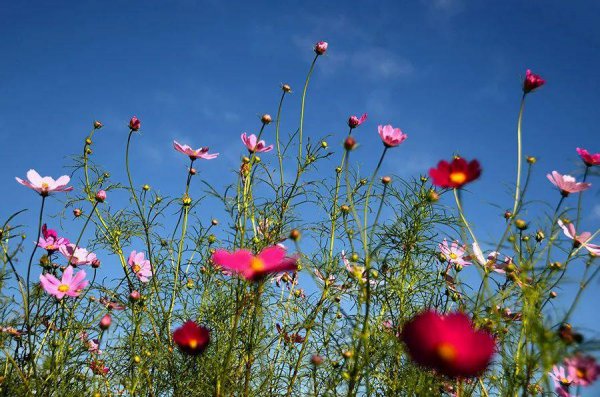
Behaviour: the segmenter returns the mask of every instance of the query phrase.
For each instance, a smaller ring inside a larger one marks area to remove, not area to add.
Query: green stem
[[[520,192],[521,169],[522,167],[522,122],[524,110],[526,94],[524,93],[522,97],[521,102],[517,125],[517,177],[516,184],[515,197],[513,209],[513,214],[516,213],[519,200]]]
[[[309,84],[310,78],[314,69],[315,64],[320,54],[317,54],[313,60],[306,78],[303,90],[302,98],[301,103],[301,109],[299,131],[299,135],[298,158],[298,167],[300,167],[302,163],[303,135],[304,116],[305,108],[305,102],[307,90]]]

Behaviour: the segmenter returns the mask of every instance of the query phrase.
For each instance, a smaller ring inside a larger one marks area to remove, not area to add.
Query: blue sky
[[[532,185],[533,199],[548,199],[553,207],[559,196],[545,179],[547,171],[582,172],[574,148],[580,146],[599,152],[600,54],[600,3],[591,1],[567,3],[562,1],[464,1],[460,0],[349,2],[294,1],[282,2],[154,1],[5,2],[0,13],[0,143],[0,182],[4,185],[0,219],[21,208],[37,209],[38,199],[30,192],[13,181],[32,167],[45,175],[61,175],[69,163],[68,156],[79,152],[95,118],[106,124],[94,140],[95,157],[122,181],[127,120],[135,114],[143,121],[142,133],[135,142],[135,183],[156,186],[165,195],[179,195],[187,161],[170,148],[173,138],[196,147],[207,146],[222,154],[218,160],[201,163],[201,174],[216,184],[238,165],[242,149],[238,138],[241,131],[257,132],[260,113],[276,113],[280,82],[289,83],[295,91],[281,122],[285,131],[295,130],[302,83],[313,55],[311,48],[315,40],[329,41],[328,55],[319,59],[309,92],[305,133],[316,138],[331,134],[330,143],[334,148],[345,133],[347,115],[367,112],[370,120],[356,134],[361,146],[356,156],[367,169],[373,169],[381,145],[375,131],[377,124],[394,124],[410,135],[408,141],[386,158],[382,172],[414,177],[455,152],[481,160],[485,174],[466,197],[467,212],[482,240],[496,235],[502,226],[500,214],[509,205],[515,169],[515,128],[522,76],[528,67],[543,75],[548,84],[528,98],[524,127],[524,152],[539,157]],[[599,324],[591,301],[599,299],[595,283],[576,318],[593,335]],[[598,190],[586,195],[585,229],[595,231],[600,225]],[[272,140],[273,127],[264,136]]]

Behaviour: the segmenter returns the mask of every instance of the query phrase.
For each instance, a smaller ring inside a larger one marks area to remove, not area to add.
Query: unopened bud
[[[527,163],[531,164],[535,164],[537,160],[536,157],[530,156],[528,156],[526,160],[527,162]]]
[[[75,208],[73,211],[73,215],[76,217],[78,217],[82,215],[82,210],[78,208]]]
[[[536,233],[536,234],[535,238],[537,242],[542,242],[540,241],[544,240],[545,236],[544,232],[542,230],[538,230]]]
[[[94,129],[99,129],[103,127],[103,124],[99,121],[94,121],[93,125],[94,127]]]
[[[129,298],[130,300],[134,302],[138,301],[141,297],[140,291],[134,290],[130,293]]]
[[[286,93],[290,93],[291,91],[291,86],[287,84],[283,84],[281,88],[282,88],[282,90]]]
[[[192,175],[196,175],[197,172],[195,168],[190,168],[189,170],[189,174]]]
[[[216,219],[212,219],[211,221],[211,225],[213,226],[217,226],[218,224],[218,220]]]
[[[345,139],[344,144],[344,148],[349,151],[352,150],[356,147],[356,139],[351,136],[349,136]]]
[[[271,115],[267,114],[264,114],[261,118],[261,122],[264,124],[268,124],[272,122],[272,118]]]
[[[150,186],[148,184],[144,184],[142,188],[144,191],[148,191],[150,190]]]
[[[311,363],[316,366],[318,366],[322,364],[324,360],[320,355],[316,355],[316,354],[311,357]]]
[[[294,241],[298,241],[300,239],[301,235],[300,231],[297,229],[292,229],[290,233],[289,238]]]
[[[111,316],[109,314],[105,314],[101,319],[99,323],[99,327],[103,330],[107,330],[110,326],[112,322]]]
[[[521,219],[517,219],[515,222],[515,226],[520,230],[526,230],[528,226],[527,222],[526,221]]]
[[[390,182],[391,184],[391,180],[392,180],[390,176],[385,176],[381,178],[381,182],[385,185],[389,184]]]
[[[102,190],[100,190],[96,193],[95,198],[95,200],[99,203],[103,203],[106,199],[107,196],[106,191]]]
[[[427,197],[427,201],[431,203],[435,203],[435,202],[439,201],[439,195],[434,189],[430,189],[428,192]]]

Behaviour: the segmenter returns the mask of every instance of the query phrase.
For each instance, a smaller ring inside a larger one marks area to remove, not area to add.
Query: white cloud
[[[415,69],[412,63],[398,54],[389,50],[382,48],[372,48],[356,52],[351,58],[353,66],[365,73],[367,77],[374,79],[388,79],[411,75]]]

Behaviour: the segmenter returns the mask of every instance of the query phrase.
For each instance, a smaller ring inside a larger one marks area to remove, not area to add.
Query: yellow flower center
[[[577,377],[581,379],[586,377],[586,371],[584,369],[578,368],[577,367],[576,373]]]
[[[456,350],[454,346],[449,343],[444,342],[439,345],[438,346],[436,350],[439,357],[441,359],[446,362],[452,362],[456,357]]]
[[[565,386],[569,386],[571,383],[568,379],[564,378],[563,377],[560,381],[561,384]]]
[[[134,273],[138,273],[141,269],[141,266],[137,264],[134,264],[132,268],[132,269]]]
[[[46,246],[46,250],[54,250],[55,248],[55,246],[51,244]]]
[[[463,172],[452,172],[449,177],[451,182],[455,183],[456,184],[461,184],[465,182],[467,178],[467,175]]]
[[[250,261],[250,268],[255,271],[262,271],[265,267],[265,266],[264,262],[260,259],[256,257],[252,257]]]
[[[191,339],[189,342],[189,346],[191,349],[195,349],[198,345],[198,341],[195,339]]]
[[[70,288],[69,285],[65,284],[60,284],[57,289],[60,292],[64,292],[62,293],[69,291]]]
[[[48,184],[44,182],[44,183],[41,184],[42,189],[46,190],[50,187],[49,186]]]
[[[458,256],[454,253],[450,253],[450,258],[454,260],[458,258]]]

